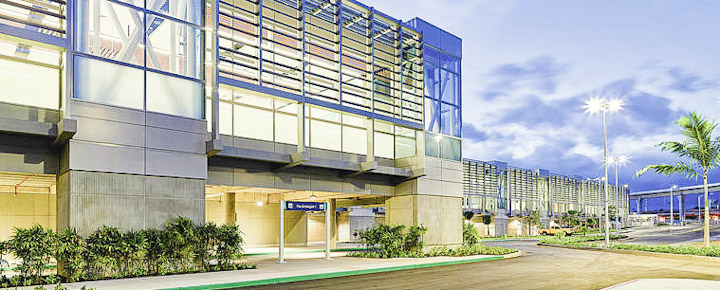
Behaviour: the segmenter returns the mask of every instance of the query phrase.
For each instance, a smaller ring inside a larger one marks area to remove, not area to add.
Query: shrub
[[[17,267],[22,277],[33,283],[37,283],[41,282],[42,274],[44,270],[44,266],[50,262],[55,244],[55,236],[52,230],[45,229],[39,224],[27,229],[15,228],[15,233],[9,241],[8,244],[9,249],[15,257],[21,260],[21,264]]]
[[[476,227],[470,222],[468,222],[463,224],[463,243],[466,245],[470,246],[475,245],[480,243],[480,236],[478,232]]]
[[[40,283],[53,284],[61,282],[60,276],[52,275],[42,279],[43,270],[53,256],[58,262],[58,273],[68,282],[109,278],[134,277],[151,274],[184,273],[198,271],[254,268],[256,266],[236,262],[242,255],[242,247],[244,241],[238,227],[234,225],[224,225],[219,227],[211,223],[196,226],[190,219],[180,217],[168,223],[161,229],[131,230],[123,231],[115,227],[103,226],[84,238],[73,229],[64,229],[57,234],[38,225],[28,229],[17,229],[11,240],[7,242],[0,242],[0,260],[5,253],[11,253],[21,260],[22,264],[18,268],[20,274],[10,278],[0,277],[0,286],[4,287],[27,286]],[[417,244],[417,240],[407,239],[408,244]]]
[[[241,233],[237,225],[230,225],[226,224],[219,227],[216,238],[216,257],[219,268],[225,270],[232,266],[233,261],[242,257],[242,246],[244,243]]]
[[[58,262],[58,272],[62,275],[70,282],[78,281],[85,276],[84,271],[86,265],[84,257],[86,254],[86,245],[84,239],[79,235],[75,229],[68,229],[61,230],[57,235],[57,245],[55,249],[55,258]]]
[[[367,229],[360,233],[360,238],[363,244],[372,251],[376,251],[379,258],[389,258],[413,255],[421,252],[424,245],[422,241],[422,236],[427,232],[427,228],[423,226],[411,226],[405,234],[405,225],[393,225],[381,224],[375,227]],[[352,256],[361,256],[362,254],[354,253],[358,255],[350,255]]]

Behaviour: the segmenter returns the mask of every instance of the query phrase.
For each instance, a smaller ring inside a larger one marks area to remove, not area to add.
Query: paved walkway
[[[352,258],[344,257],[345,252],[333,252],[331,261],[325,260],[323,252],[286,253],[287,264],[279,264],[277,260],[277,254],[258,255],[249,257],[250,262],[257,264],[258,269],[248,270],[178,275],[84,282],[64,284],[69,289],[79,289],[83,286],[109,290],[118,289],[212,289],[258,285],[265,285],[284,282],[304,281],[310,279],[319,279],[411,269],[503,259],[502,256],[441,257],[416,259],[412,258],[384,259],[376,259]]]
[[[621,290],[644,290],[648,289],[663,290],[683,290],[687,289],[700,290],[711,290],[720,289],[720,281],[716,281],[692,279],[637,279],[639,280],[634,280],[621,284],[609,287],[604,289]]]

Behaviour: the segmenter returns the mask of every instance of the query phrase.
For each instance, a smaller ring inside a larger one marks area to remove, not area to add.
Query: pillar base
[[[403,225],[407,226],[422,225],[428,228],[428,232],[424,235],[423,240],[426,246],[455,246],[463,244],[462,229],[462,199],[459,197],[454,197],[427,195],[406,195],[393,197],[386,201],[386,223],[393,225]]]

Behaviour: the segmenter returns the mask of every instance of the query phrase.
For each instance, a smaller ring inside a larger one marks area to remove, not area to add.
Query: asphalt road
[[[702,225],[694,224],[683,226],[670,226],[633,229],[629,234],[628,232],[629,239],[622,242],[638,244],[677,244],[700,243],[703,241],[703,230]],[[710,230],[711,234],[711,240],[715,241],[720,240],[720,225],[712,225]]]
[[[493,244],[521,249],[526,254],[522,257],[505,260],[392,272],[275,285],[252,288],[259,289],[598,289],[641,278],[683,278],[720,280],[720,263],[689,261],[678,259],[641,256],[594,251],[538,246],[533,242],[499,242]]]

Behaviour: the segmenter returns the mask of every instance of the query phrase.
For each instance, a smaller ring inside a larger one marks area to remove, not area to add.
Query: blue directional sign
[[[325,203],[317,202],[295,202],[289,201],[287,202],[286,203],[286,210],[305,211],[324,211],[325,209]]]

